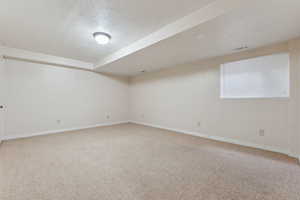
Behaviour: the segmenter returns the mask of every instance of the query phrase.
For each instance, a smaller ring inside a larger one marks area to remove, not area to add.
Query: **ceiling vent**
[[[249,47],[245,45],[246,46],[243,46],[233,49],[233,51],[240,51],[248,49]]]

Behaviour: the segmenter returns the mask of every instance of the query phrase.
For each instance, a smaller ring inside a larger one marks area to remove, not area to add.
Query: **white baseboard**
[[[225,138],[223,137],[215,136],[211,136],[209,135],[196,132],[189,131],[171,128],[142,122],[134,121],[117,121],[119,122],[105,123],[104,123],[79,127],[66,129],[54,130],[47,131],[36,133],[32,133],[19,136],[18,135],[12,136],[6,136],[0,140],[0,145],[2,141],[16,139],[32,137],[37,136],[55,134],[65,132],[80,130],[99,127],[109,126],[127,123],[132,123],[151,127],[156,128],[172,131],[174,132],[186,134],[200,137],[217,141],[219,141],[249,147],[265,150],[280,153],[285,154],[291,157],[297,158],[300,165],[300,156],[292,154],[286,150],[276,149],[272,147],[263,145],[253,144],[255,143],[243,142],[238,140]]]
[[[2,139],[3,141],[8,140],[18,139],[31,137],[45,135],[55,134],[65,132],[81,130],[86,129],[100,127],[116,125],[120,124],[129,123],[129,121],[117,121],[119,122],[105,123],[98,124],[92,125],[84,126],[73,128],[66,129],[54,130],[46,131],[35,133],[30,133],[22,135],[14,135],[6,136]]]
[[[181,133],[196,136],[200,137],[217,141],[229,143],[243,146],[250,147],[258,149],[270,151],[287,155],[291,157],[297,158],[300,160],[300,157],[298,158],[298,155],[291,154],[290,152],[282,149],[276,149],[276,148],[264,145],[261,145],[248,142],[240,141],[235,139],[231,139],[217,136],[211,136],[209,135],[196,132],[189,131],[177,129],[166,127],[161,126],[147,123],[135,121],[128,121],[131,123],[147,126],[156,128],[163,129],[179,133]]]

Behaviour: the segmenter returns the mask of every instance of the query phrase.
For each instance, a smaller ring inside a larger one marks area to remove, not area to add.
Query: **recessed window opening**
[[[223,98],[285,98],[289,97],[290,78],[289,73],[289,53],[281,53],[267,56],[258,57],[250,59],[242,60],[234,62],[226,63],[221,65],[221,92],[220,97]]]

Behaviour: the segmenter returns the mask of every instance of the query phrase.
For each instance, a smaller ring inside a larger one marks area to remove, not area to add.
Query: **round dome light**
[[[108,44],[111,39],[111,36],[109,34],[102,32],[95,32],[93,35],[94,39],[100,44],[103,45]]]

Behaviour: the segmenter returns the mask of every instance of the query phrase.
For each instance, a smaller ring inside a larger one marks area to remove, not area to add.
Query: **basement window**
[[[267,56],[258,57],[250,59],[233,62],[222,64],[220,68],[221,74],[221,92],[220,97],[223,98],[285,98],[289,97],[289,53],[281,53]]]

